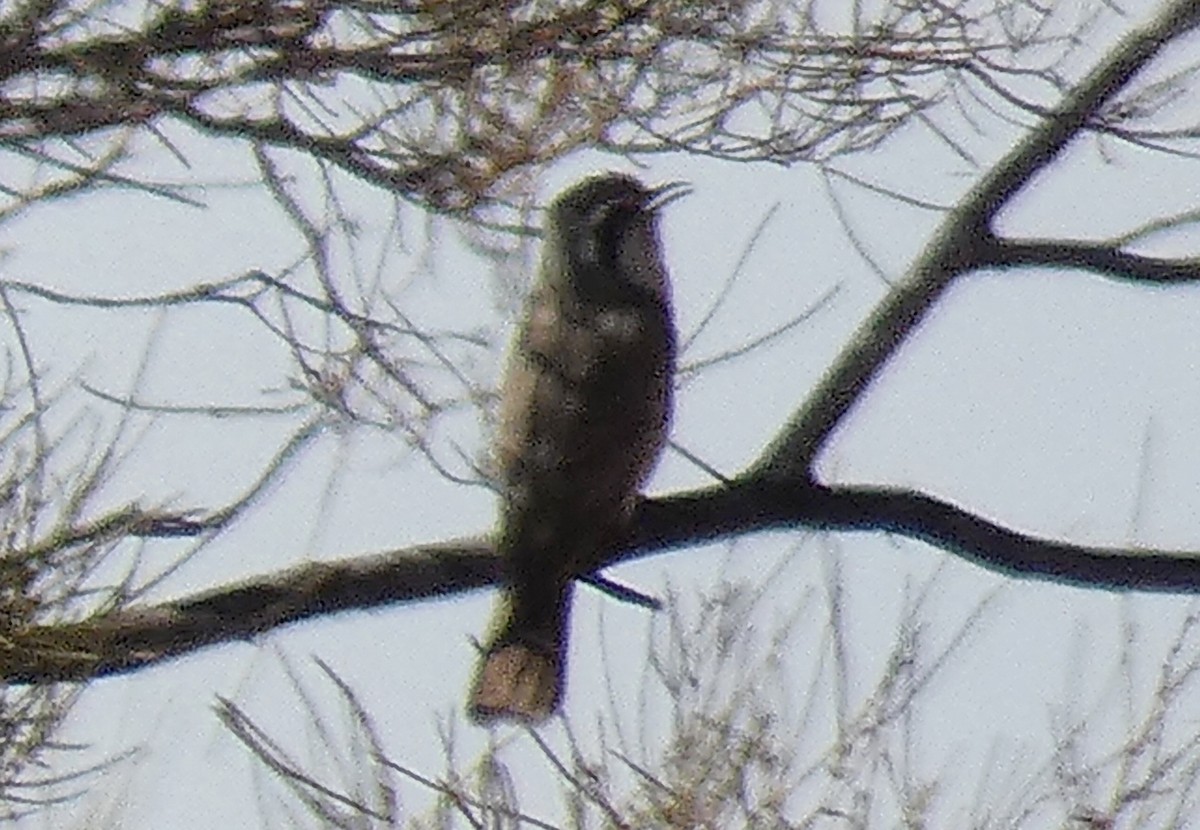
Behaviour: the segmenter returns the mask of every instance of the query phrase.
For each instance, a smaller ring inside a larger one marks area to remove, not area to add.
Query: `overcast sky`
[[[920,487],[1018,530],[1090,544],[1200,547],[1200,289],[1126,286],[1083,273],[1031,271],[974,274],[960,283],[899,355],[820,460],[826,479]],[[619,568],[611,575],[652,595],[676,591],[689,612],[725,581],[770,582],[755,623],[763,636],[840,572],[853,647],[852,703],[872,691],[906,602],[932,578],[927,641],[936,649],[986,596],[995,600],[971,639],[918,706],[919,769],[969,793],[985,762],[1025,770],[1052,747],[1051,727],[1107,701],[1115,708],[1094,723],[1120,731],[1120,647],[1131,624],[1139,639],[1130,681],[1139,713],[1171,637],[1194,604],[1188,597],[1129,597],[1008,579],[919,543],[878,534],[818,535],[777,533],[665,554]],[[462,721],[463,699],[494,597],[485,591],[468,597],[318,620],[132,675],[95,682],[85,693],[65,734],[103,756],[138,749],[92,784],[88,799],[29,826],[58,826],[63,817],[106,811],[129,827],[250,828],[264,824],[262,792],[279,792],[212,714],[216,695],[231,697],[316,773],[328,772],[289,671],[338,723],[337,695],[312,662],[320,657],[349,682],[374,717],[393,760],[433,776],[444,770],[438,725],[456,719],[462,759],[482,748],[488,733]],[[726,305],[684,356],[686,364],[738,347],[836,293],[805,323],[767,348],[682,381],[672,437],[720,471],[733,474],[755,458],[888,287],[851,245],[820,172],[662,156],[637,169],[625,160],[584,153],[548,170],[537,188],[542,203],[585,174],[615,167],[654,183],[686,179],[696,192],[664,213],[663,228],[681,332],[693,330],[767,218]],[[45,206],[0,227],[5,276],[76,293],[130,296],[231,277],[254,267],[277,272],[302,253],[302,241],[263,192],[240,186],[256,177],[245,147],[165,127],[194,166],[149,142],[136,170],[159,180],[201,182],[202,210],[132,193],[99,193]],[[394,433],[328,429],[251,512],[155,590],[154,599],[173,597],[281,567],[482,532],[493,521],[491,496],[440,477]],[[115,394],[128,394],[148,348],[151,356],[136,392],[145,400],[184,405],[245,405],[298,398],[286,385],[287,356],[245,316],[231,309],[107,312],[62,309],[26,298],[29,337],[53,381],[81,380]],[[1003,216],[1002,230],[1035,236],[1102,237],[1193,206],[1200,189],[1200,163],[1111,143],[1081,142]],[[454,227],[402,206],[399,234],[388,234],[393,202],[363,185],[342,184],[347,205],[364,230],[359,244],[414,321],[429,328],[506,326],[504,292],[490,263],[472,252]],[[237,496],[299,421],[283,417],[244,421],[179,417],[135,423],[136,448],[104,494],[107,504],[215,505]],[[653,615],[583,590],[574,608],[566,712],[586,737],[607,706],[606,670],[633,722]],[[918,125],[877,151],[842,163],[843,169],[930,202],[951,204],[979,174]],[[890,278],[898,277],[936,229],[940,216],[840,183],[833,187],[852,229]],[[984,130],[959,136],[986,168],[1020,133],[1012,125],[978,114]],[[453,461],[455,444],[477,454],[485,437],[476,418],[464,414],[438,426],[436,452]],[[649,489],[660,493],[710,483],[705,473],[669,450]],[[800,636],[785,659],[796,673],[794,706],[817,646]],[[150,572],[164,569],[189,547],[156,542],[138,551]],[[527,782],[549,816],[552,773],[535,758]],[[1162,254],[1195,253],[1200,239],[1175,232],[1147,249]],[[480,352],[471,375],[494,383],[504,352]],[[799,630],[820,636],[819,613],[804,613]],[[646,691],[652,713],[662,691]]]

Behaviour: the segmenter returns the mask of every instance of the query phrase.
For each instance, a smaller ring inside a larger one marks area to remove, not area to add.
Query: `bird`
[[[669,281],[657,226],[659,210],[691,190],[682,181],[651,188],[622,173],[611,172],[588,177],[554,198],[547,212],[538,275],[531,290],[502,381],[493,453],[501,501],[494,548],[503,561],[504,577],[490,635],[486,641],[467,704],[470,717],[480,725],[505,720],[537,725],[559,709],[564,691],[568,625],[574,578],[628,531],[641,488],[657,462],[666,441],[672,408],[672,388],[677,350]]]

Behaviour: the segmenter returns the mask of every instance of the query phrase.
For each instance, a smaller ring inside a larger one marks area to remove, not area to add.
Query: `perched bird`
[[[469,701],[469,712],[478,723],[507,718],[536,724],[558,708],[563,693],[568,614],[575,576],[592,557],[614,543],[627,530],[639,490],[655,464],[665,442],[670,414],[676,349],[668,280],[656,227],[658,210],[688,191],[677,183],[649,189],[627,175],[611,173],[588,178],[561,194],[548,209],[540,268],[503,382],[495,454],[502,490],[496,550],[505,560],[506,582]]]

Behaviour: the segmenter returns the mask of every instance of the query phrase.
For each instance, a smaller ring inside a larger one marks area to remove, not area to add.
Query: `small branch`
[[[225,520],[223,516],[204,516],[143,510],[135,506],[128,506],[105,515],[99,519],[80,525],[63,528],[27,547],[13,549],[6,554],[21,559],[35,559],[72,546],[101,544],[123,538],[192,538],[219,527]]]
[[[1114,279],[1133,282],[1163,284],[1180,284],[1200,281],[1200,258],[1172,259],[1153,257],[1123,251],[1111,244],[1068,240],[1034,239],[1008,240],[994,240],[986,259],[980,267],[1013,268],[1030,266],[1089,270]]]

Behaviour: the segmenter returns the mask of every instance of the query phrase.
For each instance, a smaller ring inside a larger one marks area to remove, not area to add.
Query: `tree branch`
[[[835,430],[863,396],[905,339],[911,335],[956,276],[993,263],[997,244],[989,227],[1013,197],[1041,171],[1050,165],[1096,115],[1169,41],[1194,27],[1200,19],[1200,6],[1189,0],[1176,0],[1142,30],[1133,32],[1109,52],[1105,60],[1076,86],[1023,141],[993,166],[956,208],[949,212],[942,227],[906,275],[866,319],[800,409],[754,464],[757,473],[792,481],[812,478],[814,461]]]
[[[213,645],[247,639],[279,627],[322,616],[444,597],[499,584],[502,566],[486,539],[472,538],[323,563],[312,563],[154,606],[129,608],[77,623],[4,629],[0,620],[0,678],[9,683],[42,683],[89,679],[138,670]],[[919,491],[882,487],[835,487],[755,478],[642,503],[633,532],[621,548],[603,552],[587,565],[596,569],[689,546],[759,531],[794,529],[851,532],[891,532],[922,541],[1009,576],[1112,591],[1200,593],[1200,552],[1082,546],[1018,532]]]
[[[985,75],[1016,73],[1001,58],[1044,43],[1005,39],[990,8],[921,15],[903,4],[860,14],[852,32],[832,33],[792,5],[734,0],[713,6],[666,2],[549,4],[518,0],[417,4],[360,3],[353,0],[258,0],[251,2],[154,3],[140,19],[114,26],[102,16],[52,3],[20,4],[0,16],[0,131],[10,144],[37,146],[49,139],[99,135],[123,126],[129,139],[175,118],[215,134],[256,139],[322,158],[433,210],[460,212],[486,205],[522,174],[583,146],[609,147],[623,153],[684,150],[723,158],[790,163],[871,148],[938,99],[942,87],[974,61]],[[74,177],[84,186],[107,174],[107,165],[94,165]],[[751,130],[739,116],[756,107],[773,114]]]
[[[803,529],[840,532],[888,532],[923,541],[993,571],[1020,578],[1041,579],[1074,586],[1100,590],[1200,593],[1200,551],[1175,551],[1144,548],[1112,548],[1080,545],[1024,534],[966,510],[950,502],[919,491],[881,486],[828,486],[817,484],[794,484],[763,478],[742,480],[729,487],[707,489],[646,502],[639,514],[637,530],[624,553],[607,559],[605,564],[637,558],[652,552],[760,531],[776,529]]]
[[[1162,284],[1180,284],[1200,281],[1200,258],[1172,259],[1153,257],[1127,252],[1109,243],[1050,239],[993,240],[986,264],[981,262],[981,267],[1012,268],[1029,266],[1088,270],[1115,279],[1132,282]]]
[[[146,607],[132,607],[75,623],[7,629],[0,619],[0,678],[9,683],[40,683],[88,679],[133,671],[207,646],[247,639],[277,627],[325,615],[451,595],[497,583],[500,578],[500,563],[484,540],[463,540],[353,558],[333,563],[309,563],[266,576],[200,593],[190,598]]]

